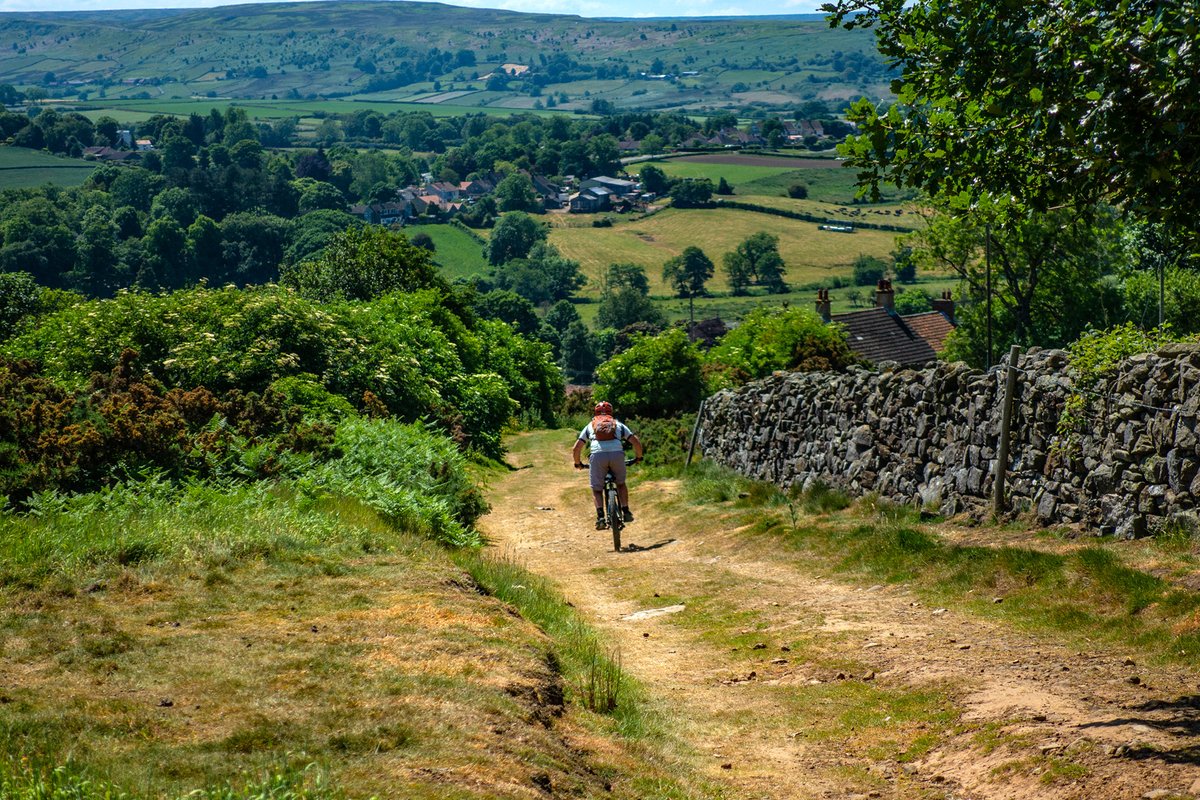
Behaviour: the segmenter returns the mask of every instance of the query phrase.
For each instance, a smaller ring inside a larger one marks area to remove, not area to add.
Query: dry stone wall
[[[785,373],[713,396],[707,401],[700,422],[704,455],[746,475],[787,487],[822,482],[857,496],[872,492],[901,503],[917,503],[947,515],[989,507],[996,467],[1006,365],[985,374],[961,364],[938,364],[916,370],[881,364],[875,371],[858,368],[842,373]],[[1076,524],[1094,531],[1128,538],[1148,534],[1172,519],[1195,526],[1200,494],[1200,345],[1176,345],[1126,360],[1116,375],[1087,395],[1089,403],[1080,432],[1062,443],[1055,430],[1072,387],[1064,351],[1034,349],[1019,357],[1007,485],[1012,509],[1033,514],[1044,524]]]

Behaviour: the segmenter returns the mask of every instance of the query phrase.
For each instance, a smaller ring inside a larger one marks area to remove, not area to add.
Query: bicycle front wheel
[[[621,533],[624,523],[616,492],[614,491],[609,493],[607,500],[607,513],[612,534],[614,551],[619,553],[621,549]]]

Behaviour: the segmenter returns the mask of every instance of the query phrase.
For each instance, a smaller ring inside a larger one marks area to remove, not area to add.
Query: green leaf
[[[1039,88],[1035,87],[1030,89],[1029,94],[1030,100],[1035,103],[1041,103],[1043,96],[1043,91]]]

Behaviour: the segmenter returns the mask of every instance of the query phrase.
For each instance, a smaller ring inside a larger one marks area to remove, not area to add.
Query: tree
[[[669,283],[679,297],[689,299],[689,320],[694,322],[694,297],[705,294],[705,284],[714,274],[714,266],[712,262],[701,249],[695,246],[687,246],[680,255],[667,261],[663,268],[663,279]]]
[[[1164,309],[1164,321],[1176,334],[1194,334],[1200,332],[1200,271],[1168,266],[1163,275]],[[1124,295],[1124,317],[1143,328],[1152,328],[1158,324],[1159,276],[1153,271],[1133,271],[1125,278],[1123,287]]]
[[[596,325],[601,328],[621,329],[638,322],[647,322],[657,325],[665,324],[665,316],[648,297],[648,282],[643,267],[630,264],[619,264],[609,266],[602,289],[601,298],[596,318]]]
[[[908,288],[897,293],[894,298],[894,308],[898,314],[906,315],[932,311],[932,295],[926,290],[919,288]]]
[[[660,196],[669,192],[671,185],[671,181],[662,169],[653,165],[649,165],[642,168],[639,176],[645,190]]]
[[[505,214],[496,225],[487,245],[487,258],[492,265],[499,265],[513,259],[526,257],[537,242],[545,240],[547,236],[546,228],[527,214],[519,211]]]
[[[734,194],[734,189],[727,181],[725,177],[721,176],[715,191],[716,195],[728,196]]]
[[[559,300],[547,313],[543,322],[560,333],[564,332],[571,323],[581,321],[581,317],[573,304],[567,300]]]
[[[41,305],[40,301],[42,289],[30,274],[21,272],[4,273],[0,271],[0,342],[4,342],[15,334],[21,320],[38,312]]]
[[[568,379],[576,382],[587,383],[591,382],[595,368],[599,362],[598,345],[595,334],[590,333],[581,320],[574,320],[568,324],[561,336],[561,364]]]
[[[76,265],[69,278],[71,285],[88,295],[102,297],[112,296],[119,289],[128,285],[129,276],[121,268],[118,256],[118,228],[107,209],[101,206],[94,206],[85,213],[81,231],[76,243]]]
[[[520,173],[514,173],[501,180],[494,192],[500,211],[535,211],[538,206],[536,193],[529,177]]]
[[[205,215],[199,215],[186,231],[188,257],[191,264],[191,275],[197,279],[219,275],[222,268],[222,239],[221,230],[215,221]]]
[[[330,183],[308,177],[298,179],[292,182],[293,187],[298,193],[298,210],[303,214],[319,209],[342,210],[346,209],[346,201],[343,193]]]
[[[149,223],[144,240],[146,260],[140,273],[136,277],[137,284],[143,288],[154,289],[162,287],[175,289],[187,285],[190,277],[184,229],[171,217],[165,216]]]
[[[853,280],[856,286],[873,286],[883,279],[887,270],[887,264],[877,257],[864,254],[860,254],[855,260],[853,266]]]
[[[893,268],[897,280],[904,283],[911,283],[916,282],[917,266],[912,254],[912,248],[907,246],[901,246],[892,252]]]
[[[772,293],[783,293],[789,290],[784,280],[786,268],[778,249],[778,237],[766,232],[759,232],[748,237],[731,252],[725,254],[723,261],[734,295],[743,295],[752,282],[765,287]]]
[[[713,189],[712,183],[708,178],[702,179],[685,179],[675,182],[670,189],[669,194],[673,205],[680,208],[694,208],[707,206],[711,200]]]
[[[1016,216],[1063,206],[1090,210],[1101,199],[1117,202],[1139,216],[1163,222],[1196,238],[1200,209],[1200,139],[1189,133],[1200,129],[1200,103],[1195,102],[1195,75],[1200,73],[1200,52],[1196,45],[1196,2],[1157,3],[1079,0],[1064,14],[1062,4],[1048,0],[998,4],[959,0],[918,0],[910,3],[837,0],[823,6],[832,25],[874,29],[880,51],[899,74],[893,85],[898,103],[882,111],[863,98],[848,113],[862,133],[848,138],[843,150],[849,165],[859,170],[863,184],[876,197],[883,182],[917,188],[932,196],[959,198],[960,211],[989,195],[1003,201],[1001,210]]]
[[[1119,294],[1106,278],[1114,273],[1123,259],[1121,229],[1111,209],[1097,209],[1090,220],[1063,210],[1003,226],[989,226],[947,214],[934,215],[925,228],[908,239],[920,269],[955,273],[964,281],[966,300],[954,309],[958,327],[948,342],[947,356],[978,365],[990,363],[1011,344],[1059,348],[1076,339],[1087,326],[1103,327],[1115,323],[1122,312]],[[987,352],[988,308],[987,297],[989,237],[990,246],[993,352]]]
[[[481,318],[499,320],[510,324],[519,334],[532,335],[538,331],[540,325],[534,306],[530,301],[511,291],[505,290],[495,290],[478,296],[474,304],[474,310]]]
[[[826,325],[814,312],[807,309],[759,307],[746,316],[738,327],[728,332],[706,355],[706,373],[709,391],[715,391],[769,375],[775,370],[799,370],[804,371],[841,369],[857,361],[847,343],[846,334],[837,326]]]
[[[165,217],[171,218],[183,228],[190,226],[195,220],[198,214],[197,204],[194,195],[186,189],[176,186],[165,189],[152,200],[150,212],[151,219],[157,219]]]
[[[428,288],[449,289],[444,280],[440,277],[428,251],[411,244],[405,235],[374,226],[358,226],[333,236],[319,256],[282,269],[281,283],[297,290],[301,295],[320,302],[335,300],[369,300],[394,291],[412,292]]]
[[[554,246],[539,241],[531,250],[527,258],[512,259],[496,268],[496,285],[502,289],[510,289],[535,304],[541,304],[566,299],[585,282],[579,263],[563,257]]]
[[[674,328],[654,337],[644,336],[637,338],[629,349],[609,359],[596,372],[595,397],[612,402],[623,414],[639,417],[668,417],[695,410],[703,394],[702,363],[700,352],[681,328]]]

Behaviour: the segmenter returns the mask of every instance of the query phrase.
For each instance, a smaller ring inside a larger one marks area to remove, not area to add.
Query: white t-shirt
[[[579,433],[578,440],[588,442],[590,446],[589,453],[606,452],[618,452],[623,450],[622,443],[634,433],[621,422],[614,420],[616,427],[616,435],[614,439],[601,441],[594,438],[591,422]]]

